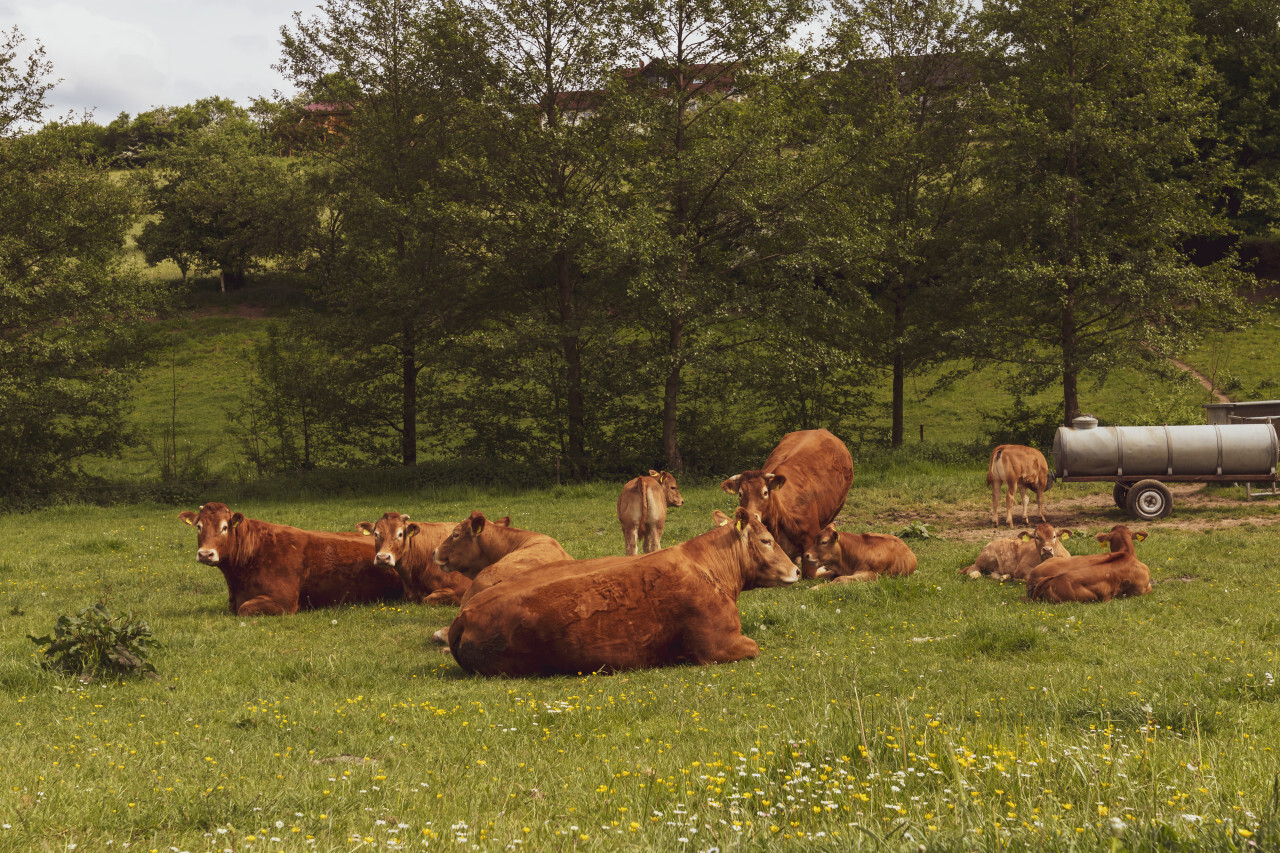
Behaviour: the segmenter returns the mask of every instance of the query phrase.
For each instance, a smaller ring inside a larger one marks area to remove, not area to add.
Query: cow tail
[[[994,453],[992,457],[987,475],[987,485],[993,485],[997,482],[1003,482],[1003,475],[1001,463],[1004,451],[1003,448],[998,448]]]

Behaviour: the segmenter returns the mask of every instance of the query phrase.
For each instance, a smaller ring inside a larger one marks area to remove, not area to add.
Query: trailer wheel
[[[1172,509],[1172,496],[1166,485],[1158,480],[1144,480],[1138,482],[1129,488],[1126,498],[1126,508],[1129,516],[1146,521],[1151,521],[1163,518],[1169,515]]]
[[[1117,481],[1114,486],[1113,491],[1113,500],[1116,506],[1121,509],[1127,511],[1127,497],[1130,490],[1130,485]]]

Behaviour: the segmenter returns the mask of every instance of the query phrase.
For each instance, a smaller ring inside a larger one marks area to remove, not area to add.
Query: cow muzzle
[[[384,565],[395,568],[395,559],[390,553],[380,552],[375,555],[375,564],[380,565]]]
[[[198,549],[197,554],[197,561],[203,564],[212,565],[217,565],[219,562],[219,554],[217,549],[208,548],[206,549]]]

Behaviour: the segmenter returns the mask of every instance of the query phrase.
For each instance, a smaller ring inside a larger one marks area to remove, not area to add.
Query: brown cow
[[[737,598],[744,589],[791,584],[800,578],[796,566],[774,541],[772,534],[754,515],[739,507],[732,525],[721,526],[676,546],[637,557],[607,558],[608,565],[583,573],[558,576],[555,566],[548,567],[548,581],[538,574],[481,592],[464,605],[449,629],[449,647],[462,669],[484,675],[522,676],[615,671],[688,663],[706,664],[747,659],[759,655],[757,643],[742,634]]]
[[[805,559],[818,567],[816,577],[831,578],[833,582],[876,581],[881,575],[908,576],[917,568],[917,558],[903,540],[893,535],[870,533],[858,534],[836,531],[832,525],[826,525],[805,551]]]
[[[376,564],[373,543],[355,534],[312,531],[246,518],[242,513],[231,511],[224,503],[207,503],[196,512],[186,511],[178,514],[181,521],[196,528],[198,536],[197,561],[219,568],[228,583],[230,612],[240,615],[275,615],[350,602],[364,602],[401,597],[404,585],[391,567]]]
[[[984,547],[973,564],[959,570],[960,574],[967,574],[972,578],[988,575],[997,580],[1024,580],[1030,572],[1044,561],[1057,557],[1068,557],[1072,556],[1060,542],[1070,538],[1072,531],[1065,528],[1055,531],[1051,525],[1042,522],[1031,531],[1023,531],[1018,536],[994,540]]]
[[[804,549],[823,528],[832,522],[843,507],[853,478],[853,464],[850,452],[841,440],[824,428],[786,434],[769,456],[762,469],[743,472],[724,481],[720,487],[726,492],[739,495],[739,505],[759,517],[774,535],[778,543],[792,559],[801,558],[803,577],[815,578],[817,568],[803,557]]]
[[[433,561],[433,552],[455,527],[453,523],[433,523],[411,522],[410,515],[387,511],[376,523],[360,522],[355,527],[364,535],[373,535],[376,549],[375,563],[393,568],[400,577],[408,600],[431,605],[458,605],[471,580],[463,575],[443,573]],[[490,523],[506,526],[510,518],[503,518]]]
[[[644,552],[650,553],[661,548],[661,539],[665,523],[667,506],[678,507],[683,506],[683,498],[680,493],[674,476],[665,471],[650,470],[649,475],[634,478],[626,483],[618,499],[617,514],[622,530],[626,555],[632,556],[637,554],[637,542],[643,530]]]
[[[1001,486],[1006,490],[1006,519],[1009,527],[1013,528],[1013,506],[1016,491],[1021,490],[1023,505],[1024,525],[1028,525],[1029,494],[1028,489],[1035,490],[1041,521],[1046,521],[1043,502],[1043,493],[1053,485],[1054,479],[1050,474],[1047,462],[1040,451],[1030,447],[1006,444],[995,447],[992,452],[987,475],[987,483],[992,489],[992,521],[994,527],[998,527],[998,508]]]
[[[1153,585],[1148,567],[1137,559],[1134,550],[1134,541],[1144,541],[1148,535],[1142,531],[1133,532],[1126,525],[1118,524],[1108,533],[1097,533],[1096,540],[1109,546],[1109,553],[1050,559],[1038,566],[1026,579],[1026,601],[1041,600],[1051,603],[1107,601],[1122,596],[1138,596],[1151,593]]]
[[[436,548],[433,558],[443,572],[457,572],[473,580],[461,599],[463,605],[481,591],[543,564],[573,559],[553,537],[533,531],[490,524],[482,512],[474,511],[469,518],[454,526],[447,537]],[[432,641],[446,643],[447,628],[436,632]]]

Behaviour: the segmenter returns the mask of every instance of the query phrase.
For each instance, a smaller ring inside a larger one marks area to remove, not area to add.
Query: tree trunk
[[[416,431],[417,415],[416,389],[418,368],[416,362],[415,339],[415,327],[412,319],[406,318],[403,322],[402,330],[403,338],[402,361],[403,397],[402,406],[402,464],[407,467],[417,465]]]
[[[904,389],[905,363],[903,338],[905,331],[906,296],[905,287],[900,284],[895,290],[893,339],[893,353],[891,446],[895,448],[902,446],[904,438]]]
[[[668,352],[670,359],[664,392],[663,421],[663,450],[667,470],[677,474],[684,471],[683,459],[679,448],[677,429],[678,401],[681,379],[681,359],[683,339],[683,322],[677,318],[673,318],[669,325]]]

